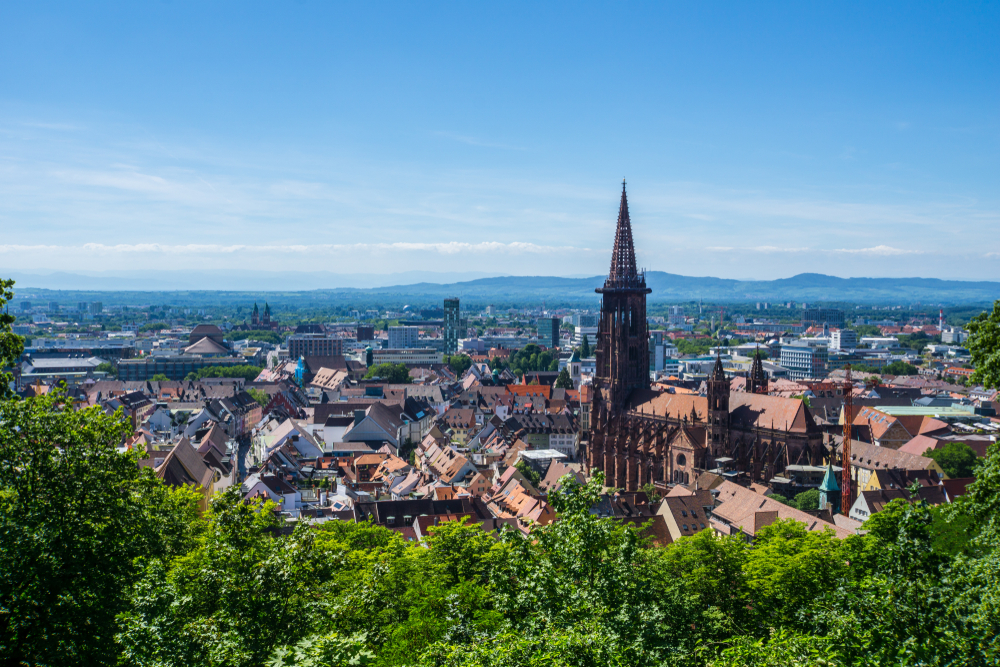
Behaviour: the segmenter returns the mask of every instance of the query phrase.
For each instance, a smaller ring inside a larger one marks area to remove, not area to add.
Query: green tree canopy
[[[798,509],[804,511],[810,511],[819,509],[819,504],[820,492],[816,489],[810,489],[796,495],[793,502],[789,503]]]
[[[13,395],[12,383],[14,378],[10,371],[18,361],[23,351],[23,338],[13,333],[12,326],[17,317],[9,314],[4,306],[12,299],[14,294],[13,290],[14,280],[0,279],[0,399]]]
[[[531,484],[537,488],[541,480],[540,474],[535,470],[525,461],[522,459],[516,462],[514,466]]]
[[[925,451],[924,456],[932,459],[938,463],[949,478],[965,478],[972,477],[979,462],[978,456],[966,443],[954,441],[946,444],[942,447]]]
[[[254,387],[251,387],[246,390],[249,395],[259,404],[263,407],[266,407],[270,402],[270,396],[262,390]]]
[[[107,373],[111,377],[117,377],[117,367],[111,363],[107,362],[102,362],[94,369],[99,372]]]
[[[897,376],[904,376],[917,375],[919,371],[917,367],[903,361],[894,361],[885,366],[882,372],[886,374]]]
[[[584,334],[580,352],[581,358],[590,358],[592,354],[591,348],[589,342],[589,336]]]
[[[557,388],[568,389],[573,389],[573,382],[568,370],[568,367],[564,367],[560,372],[557,378],[554,386]]]
[[[383,363],[369,368],[365,376],[366,379],[379,378],[388,383],[393,384],[407,384],[412,382],[408,368],[405,364]]]
[[[530,344],[511,355],[508,361],[500,364],[494,364],[498,367],[503,366],[508,368],[517,376],[534,371],[553,371],[558,370],[558,361],[549,350],[542,350],[538,345]]]
[[[225,335],[225,340],[232,341],[239,341],[243,340],[258,341],[277,345],[282,343],[283,337],[279,333],[269,330],[249,330],[247,331],[231,331]]]
[[[711,348],[715,345],[715,341],[704,339],[694,339],[680,338],[675,341],[679,353],[683,355],[691,355],[702,356],[708,354]]]
[[[455,354],[445,358],[445,362],[457,376],[461,376],[470,368],[473,362],[469,356],[464,354]]]
[[[169,378],[165,374],[159,373],[153,375],[150,379],[150,381],[157,382],[162,382],[169,381]]]
[[[260,367],[249,365],[239,365],[235,366],[208,366],[188,374],[185,379],[188,380],[198,380],[204,378],[231,378],[236,379],[241,378],[248,382],[254,381],[260,374],[262,370]]]
[[[994,302],[992,312],[984,312],[977,315],[970,321],[967,327],[970,334],[967,344],[974,365],[976,370],[972,377],[972,381],[990,388],[1000,388],[1000,299]]]
[[[154,476],[151,467],[138,467],[136,452],[121,453],[117,449],[129,426],[120,412],[109,415],[97,407],[77,410],[57,392],[39,398],[0,402],[0,575],[0,660],[5,664],[117,664],[116,615],[129,609],[128,591],[140,573],[134,563],[137,558],[180,556],[193,545],[197,495],[189,492],[170,493]]]

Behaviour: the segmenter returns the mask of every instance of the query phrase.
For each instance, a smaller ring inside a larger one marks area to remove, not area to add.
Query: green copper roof
[[[837,482],[835,473],[832,465],[828,465],[827,469],[822,482],[819,488],[819,490],[828,492],[839,491],[840,488]]]

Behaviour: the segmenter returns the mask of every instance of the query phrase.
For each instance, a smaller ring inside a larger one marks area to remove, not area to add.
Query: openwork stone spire
[[[614,245],[609,274],[603,289],[640,289],[645,288],[645,277],[639,273],[637,269],[634,247],[624,180]]]

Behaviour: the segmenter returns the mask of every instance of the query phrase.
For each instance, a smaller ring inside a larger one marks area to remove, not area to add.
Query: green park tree
[[[555,382],[555,387],[565,389],[573,389],[573,383],[567,367],[564,367],[560,372]]]
[[[0,660],[5,664],[117,664],[116,615],[129,609],[128,590],[139,574],[136,558],[181,555],[193,544],[188,526],[196,515],[196,493],[172,495],[154,476],[151,468],[137,466],[137,452],[119,452],[117,447],[127,433],[128,423],[119,412],[109,415],[97,407],[77,411],[58,391],[44,397],[0,402],[0,546]]]
[[[107,362],[102,362],[94,369],[99,372],[107,373],[111,377],[117,377],[117,367],[111,363]]]
[[[248,382],[252,382],[260,375],[262,368],[250,365],[240,365],[236,366],[208,366],[188,374],[185,379],[195,381],[204,378],[232,378],[236,379],[241,378]]]
[[[369,368],[365,376],[366,379],[379,378],[388,383],[393,384],[407,384],[412,382],[407,366],[403,364],[384,363],[375,365]]]
[[[972,382],[991,388],[1000,388],[1000,299],[994,302],[992,312],[984,312],[974,316],[967,326],[970,334],[967,345],[971,355],[973,364],[976,369],[972,377]]]
[[[925,451],[924,456],[932,459],[938,463],[949,478],[967,478],[973,476],[979,460],[975,452],[965,443],[954,441],[946,444],[942,447]]]
[[[451,355],[444,361],[458,377],[462,375],[472,366],[472,360],[468,355],[462,354],[457,354]]]
[[[801,511],[810,511],[819,509],[819,502],[820,494],[818,489],[810,489],[795,495],[792,505]]]
[[[254,387],[247,389],[247,393],[259,404],[263,407],[266,407],[270,402],[270,396],[262,390]]]
[[[537,488],[541,480],[540,474],[535,470],[524,460],[518,460],[514,466],[531,484]]]
[[[0,283],[0,399],[7,398],[13,395],[12,384],[14,379],[11,370],[17,363],[24,348],[23,339],[12,332],[12,325],[16,320],[16,316],[10,315],[5,307],[13,297],[14,280],[2,279]]]

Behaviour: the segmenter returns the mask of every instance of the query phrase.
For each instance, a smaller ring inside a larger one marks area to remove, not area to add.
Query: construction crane
[[[853,412],[853,385],[850,364],[845,364],[846,378],[844,385],[844,423],[842,453],[842,473],[841,488],[842,492],[841,507],[841,513],[848,517],[854,501],[852,490],[852,483],[850,471]]]

